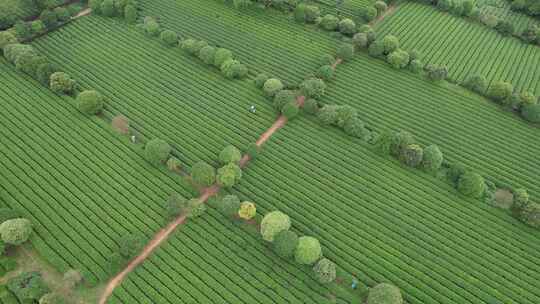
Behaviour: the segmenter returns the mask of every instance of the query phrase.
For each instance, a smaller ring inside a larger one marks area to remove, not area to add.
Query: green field
[[[500,18],[511,22],[514,26],[517,31],[520,32],[528,28],[529,24],[538,24],[538,21],[533,18],[522,13],[513,11],[510,7],[511,2],[504,0],[477,0],[476,3],[479,7],[482,13],[487,13],[492,14]]]
[[[92,16],[76,21],[71,25],[34,42],[34,46],[78,80],[84,88],[98,90],[107,98],[106,111],[111,115],[123,114],[130,119],[133,127],[147,138],[163,138],[173,145],[181,161],[189,165],[201,160],[212,162],[216,159],[218,152],[229,143],[242,149],[255,140],[273,121],[275,114],[258,89],[249,81],[228,81],[216,69],[206,66],[195,58],[183,53],[179,48],[166,48],[158,40],[147,37],[135,29],[106,18]],[[256,105],[258,113],[252,114],[248,110],[251,105]],[[101,45],[96,51],[95,45]],[[119,58],[116,54],[125,54]]]
[[[311,119],[302,118],[289,124],[266,144],[263,154],[250,166],[236,191],[240,196],[254,201],[265,210],[279,209],[293,217],[293,226],[306,234],[320,238],[326,250],[325,254],[350,273],[357,274],[364,283],[391,282],[401,287],[406,299],[410,303],[538,303],[540,296],[536,283],[540,277],[540,260],[537,253],[540,247],[538,231],[527,227],[502,211],[475,200],[463,198],[447,183],[379,156],[365,145],[345,136],[339,130],[323,128]]]
[[[459,82],[464,81],[469,76],[476,74],[484,75],[490,83],[494,81],[510,81],[518,91],[529,91],[536,95],[540,94],[540,47],[524,43],[516,38],[504,38],[497,32],[481,24],[476,23],[442,12],[431,6],[409,2],[401,5],[392,15],[379,22],[376,28],[378,35],[394,34],[398,37],[403,48],[409,50],[418,49],[423,55],[423,61],[427,63],[448,65],[450,78]]]

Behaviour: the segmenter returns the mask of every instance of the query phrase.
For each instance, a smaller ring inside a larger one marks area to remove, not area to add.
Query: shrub
[[[426,66],[428,78],[433,81],[441,81],[447,78],[448,74],[448,68],[445,66],[439,66],[430,65]]]
[[[421,60],[417,59],[413,59],[415,60],[411,60],[409,67],[412,72],[416,74],[417,74],[421,73],[424,67],[424,65]]]
[[[8,208],[0,208],[0,224],[8,220],[19,218],[23,217],[22,216],[22,214],[16,210],[15,210]]]
[[[409,132],[401,130],[397,132],[393,132],[390,139],[390,144],[389,148],[390,150],[390,154],[396,156],[396,157],[400,155],[403,150],[410,145],[414,144],[414,139],[413,135]]]
[[[57,25],[58,21],[58,17],[55,12],[51,10],[46,9],[41,12],[39,19],[42,21],[45,28],[50,29],[54,28]]]
[[[298,239],[298,244],[295,251],[295,261],[300,264],[305,265],[311,265],[317,261],[322,257],[322,250],[319,241],[315,238],[307,236],[303,236]]]
[[[368,39],[368,44],[369,44],[376,40],[376,34],[372,27],[370,25],[366,24],[365,24],[361,26],[360,26],[358,30],[359,33],[365,33]]]
[[[288,119],[292,119],[298,115],[300,110],[299,109],[299,108],[295,101],[293,102],[291,102],[284,105],[281,111],[284,116]]]
[[[512,209],[517,211],[520,212],[529,204],[529,195],[526,189],[522,188],[519,188],[513,191],[513,202]]]
[[[280,80],[274,78],[270,78],[264,83],[263,88],[264,91],[267,97],[273,97],[280,91],[284,88],[284,86]]]
[[[89,0],[88,2],[89,6],[92,10],[94,12],[97,14],[100,14],[101,12],[101,6],[103,2],[103,0]]]
[[[323,65],[325,66],[321,66],[318,70],[316,76],[326,81],[330,80],[333,76],[334,72],[334,69],[329,65]]]
[[[400,49],[397,49],[388,55],[387,58],[388,63],[393,67],[397,69],[405,68],[409,63],[409,55],[407,52]]]
[[[303,8],[304,14],[304,21],[308,23],[315,23],[315,22],[320,16],[320,8],[314,5],[305,5],[304,10]],[[302,6],[302,4],[301,3],[298,7]]]
[[[462,175],[467,171],[463,164],[459,163],[455,163],[451,165],[450,166],[447,173],[448,179],[457,187],[459,181]]]
[[[76,81],[72,79],[69,75],[69,74],[62,72],[55,72],[57,73],[53,73],[50,77],[50,89],[56,93],[61,93],[70,94],[73,92],[76,82]]]
[[[321,108],[320,108],[317,114],[317,117],[321,124],[326,125],[330,125],[335,124],[337,123],[338,115],[338,107],[334,105],[325,105]]]
[[[519,94],[519,102],[522,106],[526,106],[535,104],[537,102],[536,97],[531,93],[526,91]]]
[[[157,138],[150,141],[146,144],[144,153],[147,160],[153,164],[158,165],[166,162],[170,154],[172,149],[170,145],[165,141]]]
[[[8,280],[7,284],[7,288],[14,294],[21,303],[35,303],[49,291],[41,276],[40,272],[23,272],[17,276],[12,278]]]
[[[281,112],[283,108],[286,104],[293,103],[294,103],[296,99],[296,95],[295,91],[289,90],[282,90],[278,92],[274,95],[273,101],[273,105],[275,109],[279,112]]]
[[[363,7],[359,12],[360,16],[368,23],[374,20],[377,16],[377,9],[374,7]]]
[[[330,259],[323,258],[314,266],[313,270],[319,282],[323,284],[327,284],[333,282],[336,278],[336,264],[329,260]]]
[[[240,201],[237,196],[233,195],[226,195],[221,201],[221,202],[218,206],[218,211],[219,211],[224,215],[228,217],[233,217],[238,214],[241,205]]]
[[[423,158],[422,165],[425,170],[432,172],[439,170],[443,162],[444,158],[442,153],[438,147],[439,146],[433,145],[431,145],[424,149],[423,154]]]
[[[346,105],[344,106],[337,106],[337,114],[335,124],[341,128],[343,128],[345,124],[345,122],[353,118],[357,117],[357,111],[353,108],[350,106]]]
[[[181,168],[181,162],[178,158],[174,157],[170,157],[167,161],[166,165],[167,165],[168,170],[175,172],[180,172]]]
[[[370,136],[371,136],[370,131],[365,128],[365,124],[364,123],[360,118],[356,117],[351,117],[350,119],[346,120],[344,125],[343,128],[346,134],[353,137],[359,138],[365,141],[369,140]]]
[[[254,81],[256,87],[262,89],[265,83],[271,77],[267,74],[265,73],[261,73],[257,75]]]
[[[181,41],[180,41],[179,45],[181,49],[186,51],[190,54],[192,55],[196,55],[199,54],[200,50],[197,50],[197,40],[190,38],[189,38]]]
[[[483,95],[486,93],[487,87],[487,80],[484,76],[480,75],[473,75],[467,79],[464,83],[463,85],[467,88],[479,94]]]
[[[233,163],[238,164],[242,157],[240,150],[232,145],[230,145],[226,147],[220,152],[218,157],[221,164],[224,165],[229,163]]]
[[[314,115],[318,113],[319,109],[318,101],[315,99],[307,99],[304,103],[303,110],[308,114]]]
[[[188,217],[193,218],[199,217],[203,215],[206,211],[206,205],[198,199],[192,199],[188,201],[187,206],[187,207],[190,211],[188,215]]]
[[[403,302],[402,296],[399,288],[387,283],[381,283],[370,289],[367,299],[367,304],[402,304]]]
[[[510,98],[513,92],[513,87],[511,83],[501,81],[497,81],[490,86],[488,92],[488,96],[492,99],[499,102],[506,100]]]
[[[352,59],[354,55],[354,46],[351,44],[347,43],[345,44],[341,44],[337,50],[337,57],[345,61]]]
[[[484,14],[480,16],[480,18],[481,22],[485,24],[487,26],[491,28],[495,28],[497,25],[499,21],[497,17],[498,16],[496,16],[492,14]]]
[[[245,201],[241,203],[240,208],[238,212],[238,216],[243,219],[248,220],[252,219],[256,214],[256,207],[254,203]]]
[[[107,17],[111,17],[115,15],[114,0],[103,0],[103,1],[100,8],[101,14]]]
[[[208,164],[204,162],[198,162],[192,167],[192,171],[191,175],[194,182],[199,185],[206,187],[211,186],[215,181],[215,177],[216,173],[214,168]]]
[[[227,78],[232,79],[239,79],[243,78],[247,75],[248,71],[247,67],[243,64],[242,64],[237,60],[231,60],[233,59],[226,61],[221,67],[222,72]]]
[[[289,216],[279,211],[274,211],[265,215],[261,223],[261,234],[264,240],[271,242],[273,242],[276,235],[282,231],[289,230],[291,223]]]
[[[464,173],[459,179],[458,186],[458,190],[463,194],[471,197],[478,198],[482,196],[485,191],[485,183],[484,179],[480,174],[473,172],[469,171]]]
[[[383,55],[384,53],[384,45],[382,41],[383,40],[377,40],[375,41],[369,45],[368,52],[369,55],[373,57],[378,57]]]
[[[222,64],[231,59],[233,59],[233,55],[231,51],[227,49],[223,48],[218,48],[216,51],[214,58],[214,66],[221,68]]]
[[[165,45],[169,46],[173,46],[177,44],[178,42],[178,36],[174,31],[170,30],[165,30],[160,33],[160,39]]]
[[[505,36],[509,36],[513,35],[514,31],[514,27],[512,23],[508,21],[503,19],[504,20],[500,20],[495,27],[495,28],[501,35]]]
[[[534,104],[532,105],[528,105],[523,107],[521,111],[523,118],[530,122],[535,123],[540,123],[540,104]]]
[[[31,24],[30,28],[32,35],[40,34],[44,32],[46,28],[44,24],[41,20],[34,20],[36,21],[32,21]]]
[[[12,32],[8,31],[3,31],[1,32],[0,33],[0,50],[1,50],[6,46],[9,44],[16,44],[18,41],[14,34]]]
[[[283,230],[276,234],[274,238],[273,244],[273,248],[277,255],[281,256],[280,257],[289,259],[293,257],[298,243],[298,237],[296,233],[292,231],[287,230]]]
[[[184,209],[186,207],[187,203],[186,199],[179,194],[177,193],[172,193],[166,202],[165,207],[166,216],[164,217],[168,220],[171,220],[179,216]]]
[[[352,35],[356,33],[356,25],[354,21],[350,19],[346,18],[344,19],[342,19],[339,23],[339,31],[343,34],[348,35]]]
[[[333,31],[337,30],[339,23],[339,18],[333,15],[329,14],[327,14],[321,19],[320,26],[324,29],[329,31]]]
[[[217,170],[217,183],[221,186],[226,188],[230,188],[239,182],[242,176],[242,172],[240,168],[237,164],[233,163],[229,163],[222,167]]]
[[[0,224],[0,235],[2,240],[5,244],[18,246],[27,241],[33,231],[31,222],[27,219],[21,218],[17,218],[13,219],[10,219]]]
[[[146,34],[150,36],[158,36],[160,32],[160,26],[158,22],[154,18],[150,17],[146,17],[144,21],[143,27],[145,31]]]
[[[104,103],[104,99],[102,95],[96,91],[92,90],[87,90],[80,93],[77,98],[78,109],[85,114],[90,115],[97,114],[101,112]]]
[[[392,35],[386,35],[383,39],[382,41],[384,49],[384,53],[387,54],[389,54],[398,49],[400,45],[399,43],[399,39],[396,36]]]
[[[82,275],[78,270],[74,269],[70,269],[64,273],[62,281],[67,288],[74,288],[80,285],[80,284],[83,280],[83,276]]]
[[[319,65],[322,66],[326,65],[330,65],[330,66],[334,64],[336,60],[333,55],[325,54],[321,56],[319,60]]]
[[[540,204],[532,203],[530,204],[529,204],[522,210],[521,215],[521,220],[527,224],[533,227],[538,228],[540,227]]]
[[[375,9],[376,7],[377,13],[378,15],[382,15],[388,8],[387,4],[383,1],[376,1],[374,4]]]
[[[127,23],[131,24],[135,24],[137,21],[137,9],[132,5],[126,5],[124,9],[124,17]]]
[[[119,241],[119,249],[118,253],[127,260],[128,260],[138,255],[142,250],[146,244],[146,240],[143,234],[139,233],[131,233],[122,237]]]
[[[314,98],[319,98],[323,96],[325,92],[326,86],[326,85],[323,80],[315,78],[314,78],[303,81],[300,85],[300,89],[303,95],[309,98],[309,97]]]
[[[42,84],[48,87],[50,84],[50,77],[58,70],[56,66],[55,65],[48,62],[46,62],[39,65],[38,66],[36,70],[36,80],[37,80]]]
[[[216,51],[217,51],[215,47],[211,46],[205,46],[199,51],[199,55],[198,56],[204,63],[209,65],[213,65],[215,58]]]
[[[407,146],[401,151],[400,157],[402,161],[402,162],[411,167],[417,167],[422,163],[423,157],[423,150],[419,145],[413,144],[411,144]]]
[[[250,143],[247,148],[246,152],[248,156],[252,159],[256,159],[258,157],[260,150],[259,146],[255,143]]]
[[[369,46],[369,42],[368,37],[366,33],[358,33],[353,36],[353,40],[352,41],[355,47],[359,49],[361,49],[365,48]]]

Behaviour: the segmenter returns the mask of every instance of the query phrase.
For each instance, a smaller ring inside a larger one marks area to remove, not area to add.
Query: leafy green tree
[[[214,168],[208,164],[204,162],[201,161],[193,165],[191,175],[194,182],[199,185],[206,187],[210,186],[215,183],[215,179],[216,173]]]
[[[424,66],[423,62],[419,59],[414,59],[412,60],[411,61],[409,67],[412,72],[416,74],[422,73]]]
[[[165,30],[160,33],[160,39],[165,45],[169,46],[173,46],[177,44],[178,44],[178,37],[176,33],[174,31],[170,30]]]
[[[182,164],[180,160],[178,158],[174,157],[170,157],[167,161],[166,165],[167,165],[168,170],[172,171],[173,172],[180,172],[180,171]]]
[[[481,197],[484,193],[486,189],[484,178],[480,174],[470,171],[464,173],[459,179],[458,186],[458,190],[464,195],[472,197],[477,198]]]
[[[265,215],[261,223],[261,235],[265,241],[273,242],[276,235],[282,231],[289,230],[291,223],[289,216],[279,211],[274,211]]]
[[[222,72],[227,78],[232,79],[239,79],[243,78],[248,75],[248,70],[246,66],[245,65],[240,63],[240,61],[231,59],[231,60],[226,61],[221,67]]]
[[[384,55],[384,45],[382,40],[376,40],[370,44],[368,50],[368,54],[373,57],[379,57],[383,55]]]
[[[45,28],[50,29],[54,28],[58,23],[58,18],[55,12],[47,9],[41,12],[39,19],[42,21]]]
[[[521,220],[528,225],[536,228],[540,228],[540,204],[534,203],[530,203],[525,207],[521,213]]]
[[[529,105],[522,107],[521,113],[524,119],[525,119],[530,122],[535,123],[540,123],[540,104],[532,104],[534,105]]]
[[[382,41],[384,49],[384,53],[387,54],[389,54],[398,49],[400,45],[399,40],[396,36],[392,35],[386,35],[383,39]]]
[[[339,23],[339,31],[343,34],[348,35],[352,35],[356,33],[356,26],[355,22],[351,19],[345,18],[346,19],[342,19]]]
[[[390,139],[390,154],[394,156],[399,156],[404,149],[410,145],[414,144],[414,139],[413,135],[409,132],[407,131],[401,130],[397,132],[393,132]]]
[[[192,199],[188,201],[187,206],[187,207],[190,211],[188,215],[188,217],[193,218],[199,217],[203,215],[206,211],[207,209],[205,204],[198,199]]]
[[[431,145],[424,149],[423,154],[423,158],[422,165],[425,170],[432,172],[439,170],[442,165],[444,158],[444,157],[437,145]]]
[[[335,263],[326,258],[323,258],[314,266],[313,270],[319,282],[323,284],[327,284],[333,282],[336,278],[336,267]]]
[[[3,48],[9,44],[13,44],[18,43],[18,41],[15,35],[10,31],[0,31],[0,51],[4,49]]]
[[[305,265],[311,265],[318,261],[322,256],[322,249],[319,241],[315,238],[308,236],[303,236],[298,239],[298,243],[297,247],[295,251],[295,261],[300,264]]]
[[[346,43],[345,44],[341,44],[337,50],[337,57],[343,60],[343,61],[347,61],[353,58],[354,56],[354,47],[352,44]]]
[[[370,44],[376,40],[376,34],[373,28],[368,24],[364,24],[359,27],[358,30],[359,33],[365,33],[367,36],[368,40],[368,44]]]
[[[221,202],[218,206],[218,211],[219,211],[224,215],[230,218],[231,218],[237,215],[241,205],[241,203],[238,197],[234,195],[226,195],[221,201]]]
[[[254,203],[252,202],[245,201],[241,203],[240,208],[238,212],[238,216],[242,219],[246,220],[250,220],[254,218],[256,215],[256,207]]]
[[[483,95],[486,93],[487,87],[488,86],[487,79],[482,75],[476,74],[471,76],[467,79],[463,85],[467,88],[479,94]]]
[[[319,98],[323,96],[325,92],[326,86],[326,85],[323,80],[315,78],[311,78],[311,79],[304,80],[299,86],[302,94],[305,96],[309,98]]]
[[[459,181],[462,175],[467,171],[464,165],[460,163],[453,163],[450,167],[447,173],[448,179],[457,187]]]
[[[376,1],[374,4],[374,6],[376,9],[379,16],[383,14],[388,8],[387,4],[383,1]]]
[[[152,17],[147,16],[144,20],[143,27],[147,35],[153,37],[158,36],[160,32],[160,26],[156,19]]]
[[[90,9],[97,14],[101,14],[101,8],[103,1],[104,0],[89,0],[88,3]]]
[[[291,90],[282,90],[278,92],[274,95],[273,102],[273,107],[277,110],[275,111],[281,112],[284,106],[287,104],[296,102],[296,92]]]
[[[357,49],[363,49],[368,47],[369,46],[369,42],[368,37],[366,33],[358,33],[353,36],[353,40],[352,41],[354,45]]]
[[[402,162],[411,167],[417,167],[422,163],[423,157],[423,148],[416,144],[411,144],[407,146],[401,151],[400,157]]]
[[[358,113],[353,107],[346,105],[343,106],[337,106],[337,114],[335,123],[338,127],[343,128],[346,122],[347,121],[358,116]]]
[[[463,0],[462,2],[462,6],[463,10],[462,11],[463,15],[469,17],[472,15],[475,4],[473,0]]]
[[[521,213],[526,207],[529,203],[529,195],[526,189],[522,188],[519,188],[513,191],[513,203],[511,208],[514,215],[520,217]]]
[[[321,108],[320,108],[317,114],[317,117],[321,124],[326,125],[332,125],[337,123],[338,115],[338,106],[334,105],[325,105]]]
[[[162,164],[166,162],[172,150],[171,146],[164,140],[157,138],[153,139],[146,144],[144,153],[147,160],[151,163],[155,165]]]
[[[328,81],[331,80],[334,74],[334,69],[329,65],[323,65],[325,66],[321,66],[318,70],[316,76],[324,80],[324,81]]]
[[[315,99],[307,99],[304,103],[303,109],[306,113],[311,115],[315,115],[318,113],[319,109],[319,105],[317,100]]]
[[[42,84],[48,87],[50,83],[50,79],[51,75],[55,73],[58,69],[55,65],[49,62],[45,62],[38,65],[36,71],[36,80],[37,80]]]
[[[57,73],[53,73],[50,77],[50,89],[57,93],[61,93],[70,94],[73,92],[76,82],[76,81],[72,79],[69,75],[69,74],[62,72],[55,72]]]
[[[284,87],[283,83],[278,79],[272,78],[270,78],[264,83],[263,88],[264,91],[267,97],[274,97],[277,93],[283,89]]]
[[[232,187],[239,182],[242,176],[242,171],[238,165],[234,163],[228,163],[222,167],[217,170],[217,175],[216,179],[218,184],[223,187],[228,188]]]
[[[300,110],[296,102],[290,102],[286,104],[285,104],[282,109],[281,112],[286,118],[290,120],[294,118],[299,114]]]
[[[352,117],[348,119],[347,119],[344,124],[343,129],[347,135],[359,138],[365,141],[368,141],[371,136],[371,135],[370,131],[365,128],[365,124],[364,123],[360,118],[356,117]]]
[[[77,98],[78,109],[85,114],[92,115],[100,113],[103,108],[104,100],[103,96],[99,92],[92,90],[87,90],[80,93]]]
[[[321,19],[320,26],[324,29],[330,31],[334,31],[338,29],[339,23],[339,18],[331,14],[327,14]]]
[[[115,13],[114,0],[103,0],[103,1],[100,8],[101,14],[107,17],[111,17],[115,15]]]
[[[502,19],[504,20],[500,20],[495,27],[495,28],[501,35],[505,36],[509,36],[513,35],[515,30],[513,24],[509,21]]]
[[[5,244],[18,246],[27,241],[31,234],[33,230],[31,222],[27,219],[21,218],[16,218],[14,219],[10,219],[0,224],[0,235],[2,240]]]
[[[66,303],[65,299],[58,293],[53,292],[45,294],[43,297],[42,296],[39,300],[39,304],[64,304]]]
[[[215,55],[217,51],[217,50],[215,47],[211,46],[204,46],[200,51],[198,56],[204,63],[212,66],[215,60]]]
[[[292,231],[288,230],[283,230],[276,234],[274,238],[273,245],[274,250],[280,257],[288,259],[293,258],[296,248],[298,244],[298,237],[296,233]]]
[[[141,233],[131,233],[123,236],[119,241],[119,252],[121,256],[128,260],[138,255],[143,249],[146,243],[146,237]]]
[[[254,81],[255,81],[255,83],[256,87],[262,89],[266,81],[271,78],[268,74],[264,73],[261,73],[257,75]]]
[[[137,21],[137,17],[138,15],[136,7],[133,5],[126,5],[124,9],[124,17],[125,19],[128,24],[135,24]]]
[[[519,102],[521,106],[525,106],[532,105],[536,103],[537,103],[536,97],[531,93],[527,91],[526,91],[519,94]]]
[[[441,81],[447,78],[448,76],[448,69],[446,66],[442,66],[428,65],[427,67],[426,65],[427,74],[428,78],[433,81]]]
[[[366,23],[368,23],[374,20],[377,16],[377,9],[374,7],[369,6],[371,7],[366,7],[362,8],[359,12],[360,16],[364,19]]]
[[[38,302],[40,298],[50,291],[49,290],[43,280],[42,275],[38,272],[24,272],[8,280],[7,284],[7,288],[14,294],[21,303],[34,303]]]
[[[512,84],[507,82],[501,81],[497,81],[490,86],[488,92],[488,96],[495,101],[500,102],[501,102],[510,98],[513,92],[513,88]]]
[[[221,164],[223,165],[227,164],[232,163],[238,164],[240,161],[242,157],[241,153],[239,149],[232,145],[228,145],[220,152],[218,157]]]
[[[403,304],[403,299],[400,291],[397,287],[387,283],[381,283],[370,289],[367,299],[367,304]]]
[[[335,57],[329,54],[323,54],[319,59],[319,65],[322,66],[326,65],[330,65],[330,66],[334,64],[336,60]]]
[[[397,49],[388,55],[387,58],[388,63],[393,67],[397,69],[401,69],[406,67],[409,63],[409,55],[406,51],[399,49]]]
[[[315,22],[320,16],[320,10],[318,6],[312,5],[305,5],[304,12],[304,21],[308,23],[315,23]],[[301,6],[302,4],[298,5]]]

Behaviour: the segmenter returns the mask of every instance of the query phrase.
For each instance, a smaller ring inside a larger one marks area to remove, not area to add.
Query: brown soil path
[[[186,215],[182,215],[159,231],[147,245],[143,249],[139,255],[130,261],[124,269],[110,280],[106,286],[99,300],[99,304],[106,304],[107,300],[112,294],[115,288],[120,285],[127,275],[131,272],[147,258],[174,232],[177,227],[185,223],[187,217]],[[280,115],[269,129],[266,130],[255,143],[258,147],[262,146],[274,133],[286,125],[288,120],[284,115]],[[202,193],[199,197],[200,203],[205,203],[209,198],[217,194],[220,189],[219,185],[215,184],[212,186],[204,189]],[[250,159],[249,155],[245,154],[242,158],[239,165],[242,169],[246,166]],[[304,95],[297,98],[297,103],[299,107],[303,106],[305,99]]]
[[[89,15],[92,11],[92,9],[91,8],[87,8],[81,11],[76,15],[71,18],[71,19],[75,19],[85,16]]]

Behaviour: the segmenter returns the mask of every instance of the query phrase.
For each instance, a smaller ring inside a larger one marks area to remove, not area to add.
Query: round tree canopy
[[[77,101],[79,110],[85,114],[92,115],[97,114],[101,111],[103,107],[104,99],[102,95],[96,91],[92,90],[88,90],[80,93],[77,97]]]
[[[400,291],[397,287],[387,283],[381,283],[370,289],[367,300],[367,304],[402,304],[403,302],[402,296]]]
[[[146,159],[152,163],[157,165],[165,162],[168,158],[171,151],[171,147],[166,141],[157,138],[150,141],[146,144],[145,151],[145,155]]]
[[[319,241],[315,238],[308,236],[301,236],[298,241],[298,245],[295,252],[295,260],[300,264],[307,265],[311,265],[319,260],[322,256],[322,250]]]
[[[264,91],[267,96],[271,97],[276,96],[277,92],[281,91],[284,87],[283,83],[278,79],[273,78],[269,78],[271,79],[266,80],[263,86]]]
[[[27,241],[32,232],[32,226],[31,222],[27,219],[21,218],[17,218],[8,220],[0,224],[0,234],[3,242],[7,244],[14,245],[20,245]]]
[[[484,179],[480,174],[470,171],[463,174],[460,178],[458,184],[458,190],[464,195],[473,197],[477,198],[481,197],[484,193],[486,187]]]
[[[263,239],[270,242],[274,242],[274,238],[279,232],[290,229],[291,223],[289,216],[279,211],[274,211],[267,214],[263,219],[261,223],[261,232]]]
[[[191,173],[193,181],[199,185],[207,187],[212,185],[215,181],[215,179],[216,173],[214,168],[208,164],[204,162],[198,162],[192,167],[192,171]]]
[[[230,163],[238,163],[241,159],[242,156],[240,150],[234,146],[233,145],[229,145],[222,150],[219,155],[219,160],[222,165],[224,165]]]
[[[274,251],[280,256],[284,258],[293,258],[296,248],[298,244],[298,237],[296,233],[288,230],[284,230],[275,235],[273,245]]]

